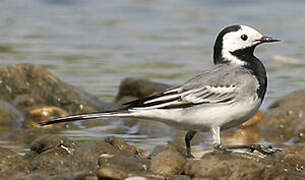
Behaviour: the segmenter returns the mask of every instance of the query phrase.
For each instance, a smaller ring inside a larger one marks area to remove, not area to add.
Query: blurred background
[[[45,67],[62,80],[76,86],[80,87],[106,101],[111,102],[116,95],[121,80],[127,77],[141,78],[169,84],[179,84],[203,70],[213,66],[211,57],[213,44],[217,34],[223,27],[233,24],[245,24],[253,27],[263,34],[282,39],[281,43],[261,46],[256,49],[256,54],[263,62],[267,68],[269,79],[268,91],[262,109],[266,109],[273,101],[288,93],[305,87],[305,45],[304,41],[305,19],[305,1],[299,0],[273,0],[267,1],[257,0],[134,0],[3,0],[0,3],[0,67],[2,68],[10,64],[23,63],[32,63]]]

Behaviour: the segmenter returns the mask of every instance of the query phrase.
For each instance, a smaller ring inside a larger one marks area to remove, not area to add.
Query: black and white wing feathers
[[[210,86],[206,85],[206,86],[194,88],[195,89],[183,89],[183,87],[174,88],[146,98],[133,101],[125,104],[127,105],[127,109],[139,110],[152,109],[166,109],[179,108],[183,108],[206,103],[207,104],[228,103],[232,101],[236,97],[237,93],[236,92],[237,88],[235,85],[227,86]]]

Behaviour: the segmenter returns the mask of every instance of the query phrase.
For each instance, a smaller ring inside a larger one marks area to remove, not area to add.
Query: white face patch
[[[225,59],[229,60],[233,63],[238,64],[243,64],[245,63],[239,60],[234,56],[230,53],[240,49],[245,49],[243,48],[251,47],[259,43],[257,40],[262,38],[263,36],[258,32],[254,29],[250,27],[244,25],[240,25],[241,27],[242,28],[237,31],[228,33],[223,36],[223,44],[222,55]]]

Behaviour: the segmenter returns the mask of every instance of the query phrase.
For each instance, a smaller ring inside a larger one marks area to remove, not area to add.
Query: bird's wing
[[[212,69],[203,72],[188,81],[181,86],[175,87],[153,95],[148,97],[133,101],[125,104],[127,105],[127,109],[141,110],[150,109],[169,109],[176,108],[189,107],[200,104],[210,104],[229,103],[233,102],[236,98],[240,89],[240,83],[236,80],[236,73],[239,72],[236,68],[231,66],[225,65],[218,65]]]
[[[186,102],[190,102],[194,104],[208,103],[212,104],[213,103],[227,103],[231,101],[236,97],[238,88],[236,85],[218,85],[212,86],[209,85],[202,87],[185,91],[181,95],[182,100]]]
[[[124,104],[122,104],[127,106],[127,109],[147,109],[167,107],[169,104],[178,103],[178,102],[181,98],[179,92],[179,88],[172,88],[162,92],[156,93],[144,98],[138,99]]]
[[[146,98],[134,101],[124,104],[128,105],[128,109],[140,110],[151,109],[169,109],[187,107],[206,103],[206,104],[229,103],[235,98],[237,94],[236,92],[237,88],[235,85],[227,86],[211,86],[208,85],[200,87],[191,89],[183,89],[183,87],[174,88]]]

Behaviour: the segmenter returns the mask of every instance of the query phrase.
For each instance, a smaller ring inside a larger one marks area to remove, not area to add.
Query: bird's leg
[[[187,131],[186,135],[185,136],[186,151],[188,159],[189,158],[193,158],[192,154],[191,153],[191,145],[190,143],[192,139],[195,135],[197,132],[195,131]]]
[[[212,128],[211,129],[211,133],[213,142],[212,143],[214,147],[215,150],[222,150],[221,140],[220,133],[220,127],[214,127]]]
[[[221,141],[220,131],[220,127],[213,127],[212,129],[211,127],[211,132],[213,141],[213,145],[215,150],[225,152],[223,153],[228,153],[229,151],[228,152],[226,148],[222,146]]]
[[[214,149],[218,151],[222,151],[225,153],[231,152],[227,150],[240,149],[248,149],[251,151],[249,152],[254,152],[255,150],[265,155],[270,155],[276,152],[280,152],[282,150],[278,148],[273,148],[270,146],[266,146],[258,144],[244,145],[233,145],[223,146],[221,143],[220,131],[220,127],[213,127],[212,129],[211,127],[211,132],[213,140]]]

